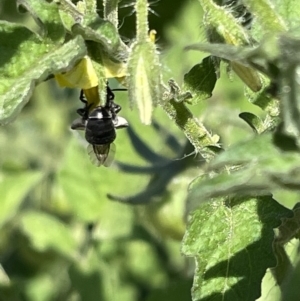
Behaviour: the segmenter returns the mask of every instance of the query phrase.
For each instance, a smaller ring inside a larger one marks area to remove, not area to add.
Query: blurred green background
[[[83,136],[79,133],[70,130],[70,124],[77,116],[75,110],[81,106],[78,90],[61,89],[52,79],[36,87],[33,97],[13,123],[0,129],[0,196],[0,254],[1,258],[0,281],[0,300],[9,301],[21,300],[40,301],[60,300],[109,301],[158,301],[162,300],[179,301],[191,300],[190,291],[192,283],[193,263],[180,255],[180,242],[184,234],[185,224],[185,203],[188,185],[201,171],[202,160],[194,156],[183,158],[194,150],[185,137],[160,108],[155,109],[153,126],[145,126],[140,123],[136,109],[130,111],[126,92],[116,92],[115,101],[123,107],[120,115],[129,120],[130,128],[117,132],[115,164],[110,168],[95,168],[89,161]],[[151,8],[156,14],[150,13],[149,26],[157,31],[157,44],[161,52],[162,65],[165,79],[173,78],[181,84],[185,73],[205,56],[195,52],[184,52],[183,47],[206,39],[202,25],[202,9],[197,1],[179,1],[165,0],[154,2]],[[242,110],[262,114],[258,109],[247,102],[243,95],[243,84],[236,78],[227,76],[224,68],[222,78],[218,83],[211,99],[191,109],[196,116],[205,123],[210,131],[221,136],[221,143],[227,146],[252,133],[250,128],[237,117]],[[135,37],[135,16],[130,2],[120,1],[120,32],[123,37],[130,40]],[[15,1],[0,0],[0,19],[21,23],[33,29],[35,25],[30,16],[17,14]],[[135,206],[109,200],[106,194],[111,194],[114,199],[145,203]],[[111,87],[116,87],[113,81]]]

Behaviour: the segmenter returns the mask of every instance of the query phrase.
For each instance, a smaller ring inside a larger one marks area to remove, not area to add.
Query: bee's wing
[[[74,130],[85,130],[86,126],[86,120],[85,122],[82,118],[78,118],[74,120],[71,125],[71,129]]]
[[[113,144],[99,145],[95,145],[89,144],[87,150],[92,163],[98,167],[102,165],[109,167],[112,163],[113,162],[116,148],[114,144],[112,143]]]
[[[87,148],[88,153],[91,161],[95,166],[100,167],[105,161],[109,153],[110,148],[109,145],[95,145],[89,144]]]
[[[115,155],[116,151],[116,147],[114,143],[111,143],[109,147],[109,153],[107,155],[106,159],[103,164],[105,167],[109,167],[112,163],[114,160]]]
[[[113,122],[114,123],[114,127],[117,129],[124,128],[129,126],[128,121],[124,118],[120,116],[117,116]]]

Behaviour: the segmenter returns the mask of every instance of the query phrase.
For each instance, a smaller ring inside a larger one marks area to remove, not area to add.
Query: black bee
[[[88,152],[93,163],[98,166],[104,165],[109,167],[113,160],[115,152],[115,146],[113,143],[116,138],[116,129],[128,127],[128,123],[126,119],[117,115],[120,111],[122,107],[114,103],[114,94],[107,84],[107,94],[105,106],[98,106],[91,110],[90,111],[91,103],[90,106],[85,98],[82,90],[81,92],[80,99],[86,106],[77,110],[77,112],[81,117],[73,122],[71,126],[72,129],[81,130],[85,130],[85,138],[89,144],[88,148]]]

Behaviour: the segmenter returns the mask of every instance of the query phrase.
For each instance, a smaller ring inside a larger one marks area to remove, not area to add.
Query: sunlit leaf
[[[113,24],[108,21],[102,19],[96,16],[92,19],[85,20],[85,25],[80,25],[82,24],[77,23],[72,26],[72,32],[75,34],[79,34],[83,36],[85,40],[94,41],[100,43],[103,47],[105,51],[112,54],[116,52],[120,46],[121,41],[118,34],[116,29]]]
[[[272,117],[272,121],[271,119],[269,127],[272,128],[278,123],[278,117],[280,113],[280,102],[275,98],[271,96],[268,92],[269,87],[267,82],[265,82],[264,85],[264,89],[263,89],[258,92],[253,92],[251,89],[247,88],[245,90],[245,94],[249,101],[259,107]],[[268,126],[266,123],[265,127],[267,128]]]
[[[299,193],[296,189],[296,191],[287,190],[283,188],[278,188],[280,189],[275,189],[271,190],[273,197],[278,203],[289,209],[291,209],[300,201],[299,198]]]
[[[258,72],[254,69],[250,67],[247,67],[237,62],[231,62],[230,65],[232,69],[239,77],[252,91],[257,92],[261,90],[262,86],[262,81]]]
[[[194,208],[202,202],[207,201],[211,198],[228,195],[260,195],[266,193],[271,190],[280,188],[300,190],[299,180],[300,181],[299,163],[300,157],[299,152],[283,152],[278,148],[272,144],[272,137],[269,133],[256,137],[249,141],[240,143],[217,156],[207,167],[211,170],[217,170],[221,168],[228,168],[224,172],[214,173],[199,177],[192,183],[189,197],[190,207]]]
[[[293,31],[299,26],[299,19],[298,17],[300,13],[298,2],[297,0],[285,0],[283,1],[279,0],[275,0],[271,2],[276,6],[276,10],[284,20],[287,25],[288,23],[290,29]]]
[[[142,240],[136,239],[126,243],[125,248],[125,264],[126,268],[133,277],[140,280],[141,282],[150,287],[158,287],[165,283],[167,279],[166,272],[161,264],[157,259],[154,246]],[[145,264],[144,260],[145,256],[147,258],[147,262]]]
[[[286,30],[287,28],[285,22],[278,13],[278,8],[274,5],[274,1],[266,0],[255,1],[245,0],[244,2],[246,6],[255,16],[258,20],[264,30],[263,34],[267,34],[281,32]],[[283,2],[289,2],[287,1],[280,1]],[[286,3],[285,5],[290,5]]]
[[[41,36],[44,40],[44,43],[56,43],[63,42],[65,35],[65,30],[60,17],[57,5],[53,3],[50,3],[46,1],[32,0],[17,0],[17,4],[20,11],[24,12],[24,10],[29,12],[29,13],[33,18],[41,30]]]
[[[264,129],[264,125],[261,119],[257,116],[251,113],[247,112],[242,112],[244,113],[239,114],[239,117],[243,119],[256,133],[261,133]]]
[[[299,230],[300,220],[299,221],[300,214],[299,205],[293,209],[293,216],[288,218],[282,219],[282,223],[278,228],[274,229],[275,237],[273,244],[273,248],[277,259],[277,263],[275,267],[267,270],[262,282],[262,297],[257,301],[290,300],[298,300],[294,298],[299,295],[299,289],[294,284],[291,288],[290,283],[297,279],[297,275],[299,267],[299,241],[296,237]]]
[[[17,212],[19,211],[21,203],[22,203],[30,190],[34,188],[43,177],[43,173],[39,172],[28,171],[23,173],[13,174],[0,174],[0,190],[1,200],[0,221],[0,225],[3,226],[7,222],[14,218]]]
[[[42,42],[30,31],[24,27],[2,21],[1,25],[0,40],[3,40],[0,46],[1,53],[5,53],[5,55],[1,55],[0,62],[1,67],[0,71],[2,75],[0,89],[0,120],[3,125],[13,120],[28,101],[36,84],[44,80],[51,74],[65,71],[72,66],[81,58],[85,55],[86,51],[83,39],[79,36],[62,45],[50,45]]]
[[[74,139],[69,145],[66,154],[65,161],[58,175],[58,182],[61,186],[65,197],[69,205],[69,209],[77,218],[83,222],[88,223],[92,222],[101,224],[101,230],[98,236],[103,237],[122,236],[127,234],[131,231],[133,214],[131,208],[123,206],[117,203],[109,202],[106,195],[111,191],[114,191],[120,180],[121,182],[120,188],[124,187],[121,178],[113,168],[99,169],[90,162],[88,157],[87,150]],[[127,175],[127,185],[130,186],[130,177]],[[122,227],[118,226],[122,223]]]
[[[34,248],[40,251],[44,252],[49,250],[54,251],[68,258],[73,258],[76,254],[77,244],[74,236],[71,230],[71,228],[53,216],[48,214],[36,211],[25,211],[22,215],[20,220],[21,228],[25,235],[27,235],[31,242]]]
[[[121,275],[123,270],[119,264],[112,264],[112,262],[106,262],[106,260],[99,260],[99,257],[102,258],[106,255],[93,248],[83,259],[76,262],[69,268],[69,276],[73,288],[75,288],[81,298],[88,301],[109,300],[136,300],[137,296],[137,288],[130,283],[124,282]],[[110,244],[110,250],[113,251],[114,244]],[[118,257],[118,259],[123,259],[122,257]]]
[[[238,45],[244,45],[250,43],[250,37],[246,29],[241,26],[236,20],[233,15],[228,13],[226,10],[226,6],[217,6],[213,0],[199,0],[200,3],[204,11],[204,22],[207,29],[210,29],[207,33],[208,38],[210,42],[215,43],[223,41],[227,44]],[[215,35],[211,35],[211,31],[215,31],[215,32],[219,37],[216,38],[220,40],[214,40]]]
[[[291,272],[291,273],[287,279],[287,284],[285,288],[284,288],[282,300],[285,301],[297,301],[299,296],[300,291],[299,288],[298,284],[298,280],[300,276],[300,267],[299,252],[298,250],[297,259],[294,269]]]
[[[28,298],[32,301],[46,300],[50,300],[54,297],[57,292],[57,285],[55,286],[53,285],[53,281],[56,281],[48,274],[44,274],[46,275],[40,275],[34,279],[31,279],[25,289],[25,293],[27,298]]]
[[[216,73],[213,62],[211,57],[206,57],[201,63],[194,66],[184,77],[184,89],[190,91],[194,97],[191,99],[187,99],[186,102],[194,105],[210,97],[211,97],[217,78]]]
[[[182,250],[185,255],[195,257],[196,267],[192,292],[193,300],[229,300],[233,301],[248,300],[254,300],[260,296],[260,286],[261,280],[267,268],[276,266],[276,262],[272,247],[273,237],[273,228],[280,224],[280,217],[288,216],[290,211],[279,205],[270,197],[262,197],[257,199],[227,198],[220,198],[203,205],[191,215],[188,227],[183,241]]]

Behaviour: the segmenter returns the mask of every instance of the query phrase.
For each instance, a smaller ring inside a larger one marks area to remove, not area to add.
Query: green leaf
[[[164,301],[168,300],[177,301],[191,300],[191,296],[190,298],[191,292],[190,293],[192,284],[190,280],[191,279],[177,279],[173,281],[166,287],[159,289],[151,291],[149,298],[148,297],[146,301]]]
[[[103,254],[95,248],[91,248],[86,256],[81,260],[77,260],[69,269],[69,277],[73,288],[79,295],[81,300],[89,301],[110,300],[125,300],[123,301],[137,300],[136,286],[132,285],[131,282],[124,281],[122,275],[124,271],[122,257],[118,254],[114,254],[114,257],[110,256],[109,262],[103,258]],[[112,241],[109,244],[114,246],[116,243]],[[100,257],[103,260],[99,260]]]
[[[59,10],[59,14],[61,18],[61,21],[68,32],[72,32],[71,31],[72,26],[76,23],[81,23],[83,20],[84,16],[83,12],[84,12],[86,8],[85,3],[81,2],[78,2],[77,5],[73,4],[71,1],[67,0],[56,0],[55,2],[57,5]]]
[[[268,92],[269,87],[268,84],[269,81],[264,77],[263,76],[264,82],[264,89],[262,89],[258,92],[254,92],[248,88],[245,89],[245,94],[249,101],[259,107],[267,113],[273,118],[270,121],[269,127],[272,128],[278,123],[278,117],[280,113],[280,104],[279,100],[275,98],[270,96]]]
[[[299,296],[299,287],[294,282],[299,280],[299,269],[299,250],[299,245],[300,247],[299,239],[296,239],[299,229],[300,219],[300,214],[299,205],[293,209],[294,216],[288,218],[282,219],[282,223],[278,228],[274,229],[275,235],[275,239],[273,245],[277,260],[277,264],[276,267],[267,270],[262,282],[262,296],[258,301],[297,300],[296,296]],[[292,282],[294,286],[290,286]]]
[[[212,199],[218,197],[230,195],[239,195],[243,196],[248,195],[260,195],[268,193],[271,188],[273,184],[271,180],[262,176],[258,176],[254,177],[254,174],[256,174],[256,170],[251,170],[247,169],[247,170],[236,171],[231,173],[222,173],[214,175],[212,178],[198,177],[191,183],[187,200],[187,212],[191,212],[200,206],[204,202],[208,202]]]
[[[226,165],[236,165],[244,163],[250,163],[254,159],[260,161],[253,162],[253,165],[257,165],[257,162],[261,162],[270,158],[270,160],[274,159],[283,155],[289,155],[287,154],[281,154],[280,150],[275,147],[272,143],[272,135],[270,133],[257,136],[255,136],[251,139],[238,143],[230,148],[225,152],[220,153],[211,163],[210,161],[209,169],[214,169],[222,167]]]
[[[262,133],[265,129],[264,125],[261,119],[257,116],[251,113],[247,112],[244,112],[239,114],[239,117],[245,121],[256,133]]]
[[[297,152],[284,152],[272,144],[272,134],[264,134],[259,136],[255,136],[252,140],[240,143],[219,154],[208,166],[208,170],[214,171],[215,170],[220,173],[212,173],[206,176],[197,178],[191,185],[188,200],[189,204],[189,208],[196,208],[202,201],[207,201],[211,198],[233,194],[248,195],[261,195],[277,189],[282,188],[289,190],[300,190],[300,172],[299,167],[300,154]],[[219,170],[226,168],[223,172]]]
[[[297,259],[295,266],[291,272],[286,282],[286,287],[284,288],[282,301],[297,301],[299,297],[300,291],[298,283],[300,276],[300,265],[299,252],[298,250]],[[299,251],[299,246],[298,249]]]
[[[258,72],[254,69],[250,67],[247,67],[242,64],[238,62],[233,62],[233,60],[230,64],[231,68],[246,85],[248,87],[254,92],[257,92],[261,90],[263,86],[262,87],[262,82],[261,77]]]
[[[287,27],[284,21],[280,16],[278,13],[278,11],[277,7],[274,7],[273,1],[267,0],[246,0],[242,3],[244,3],[251,13],[253,13],[260,24],[263,28],[265,34],[275,33],[282,32],[287,30]],[[280,1],[283,2],[287,2],[285,1]]]
[[[95,0],[87,0],[85,1],[86,9],[86,14],[90,15],[98,13],[97,12],[97,1]]]
[[[95,41],[99,43],[103,46],[104,50],[110,54],[114,54],[119,49],[121,42],[117,30],[113,24],[96,16],[94,18],[86,20],[85,21],[84,25],[77,23],[72,26],[72,30],[73,34],[77,34],[82,35],[85,40]]]
[[[20,219],[20,224],[23,232],[30,240],[34,248],[41,252],[50,251],[48,250],[54,251],[68,258],[73,259],[76,254],[77,244],[74,235],[71,230],[68,226],[57,219],[55,217],[45,213],[34,211],[25,211],[22,215]]]
[[[1,286],[5,286],[10,284],[10,280],[2,265],[0,265],[0,284]]]
[[[94,301],[101,300],[105,300],[104,293],[102,285],[102,276],[99,269],[99,263],[94,260],[93,265],[94,267],[98,267],[98,270],[95,269],[91,271],[86,271],[86,267],[82,267],[72,266],[69,271],[70,276],[70,280],[72,284],[72,288],[76,289],[79,295],[81,300]]]
[[[193,99],[187,99],[186,102],[190,104],[194,105],[212,96],[212,92],[214,88],[217,78],[215,69],[213,61],[210,56],[203,59],[201,63],[194,66],[188,73],[184,75],[184,90],[190,91],[193,95]]]
[[[213,43],[220,42],[220,40],[224,41],[226,44],[241,45],[245,45],[250,43],[250,39],[248,31],[241,26],[236,20],[233,15],[227,12],[225,6],[217,6],[213,0],[199,0],[204,12],[204,21],[205,26],[209,31],[207,32],[208,40]],[[218,40],[213,40],[216,36]],[[214,35],[210,34],[213,32],[216,34]]]
[[[65,30],[63,25],[59,14],[58,7],[55,3],[48,3],[47,1],[33,0],[17,0],[17,4],[19,8],[23,12],[27,10],[31,15],[35,21],[40,27],[42,31],[41,35],[45,40],[44,42],[52,43],[54,42],[58,43],[63,41],[65,37]]]
[[[250,57],[253,51],[253,48],[249,46],[245,46],[245,47],[229,45],[218,43],[206,44],[208,43],[196,43],[198,44],[193,44],[185,47],[185,50],[194,50],[211,53],[213,55],[229,60],[235,61],[239,61],[243,62],[243,60],[245,60]]]
[[[229,45],[218,43],[209,44],[205,43],[199,43],[190,45],[184,48],[187,50],[195,50],[209,53],[213,55],[230,61],[234,61],[238,62],[246,67],[250,65],[255,69],[275,79],[277,79],[278,74],[270,71],[271,67],[275,67],[269,63],[273,63],[277,60],[280,55],[280,50],[279,46],[283,44],[283,47],[286,47],[287,41],[285,42],[281,38],[284,36],[276,37],[271,36],[262,41],[262,42],[258,47],[248,46],[237,46]]]
[[[300,44],[300,40],[298,39],[287,38],[283,36],[280,43],[281,49],[281,57],[279,58],[280,76],[280,89],[282,92],[281,97],[283,120],[284,118],[284,126],[286,133],[295,137],[300,141],[300,98],[299,94],[300,90],[299,85],[300,76],[299,74],[300,56],[296,49],[299,49]]]
[[[86,48],[83,39],[79,36],[62,45],[51,45],[38,40],[37,36],[27,29],[19,25],[2,21],[0,31],[0,50],[1,54],[0,61],[0,73],[3,75],[0,80],[0,123],[5,124],[13,120],[28,101],[36,84],[44,80],[50,75],[54,73],[59,73],[71,68],[74,64],[86,54]]]
[[[7,222],[14,218],[19,209],[22,202],[25,198],[29,191],[34,188],[43,177],[43,173],[39,172],[34,172],[30,171],[32,172],[27,172],[15,174],[1,174],[0,189],[1,200],[0,221],[0,226],[2,226]]]
[[[271,190],[273,198],[280,204],[289,209],[292,209],[298,202],[299,204],[299,191],[294,191],[283,189],[273,189],[275,190]]]
[[[32,278],[28,282],[24,289],[26,297],[28,298],[28,300],[34,301],[38,301],[42,300],[49,301],[54,299],[57,294],[59,283],[57,283],[57,279],[53,279],[52,275],[46,274],[47,273],[43,274],[39,274],[38,277]]]
[[[277,12],[288,25],[289,29],[294,30],[300,25],[299,21],[299,17],[300,11],[299,2],[296,0],[283,0],[285,1],[279,0],[273,0],[272,2],[275,6]]]
[[[106,196],[109,191],[117,191],[116,186],[125,187],[131,190],[134,184],[130,184],[132,178],[128,176],[127,179],[117,180],[120,176],[118,172],[112,168],[96,167],[90,162],[86,148],[81,145],[74,139],[69,144],[65,154],[65,161],[58,175],[57,180],[63,191],[71,212],[78,219],[85,223],[93,222],[97,224],[98,220],[101,224],[101,236],[112,238],[126,235],[131,232],[132,226],[133,213],[131,208],[118,203],[110,202]],[[119,180],[123,185],[118,185]],[[122,227],[119,226],[121,223]]]
[[[181,168],[174,164],[167,166],[154,176],[157,180],[158,184],[152,181],[147,188],[148,192],[150,192],[150,187],[154,184],[164,192],[161,196],[161,202],[153,202],[148,205],[145,211],[145,221],[150,221],[153,226],[162,237],[170,237],[179,241],[181,241],[185,230],[184,213],[185,201],[187,197],[187,193],[186,188],[188,185],[198,172],[198,168],[193,165],[193,160],[190,160],[189,167],[182,162]],[[178,168],[178,173],[173,173]],[[156,194],[156,200],[159,198]],[[188,162],[188,159],[184,160]],[[182,172],[179,172],[180,168]],[[154,196],[153,199],[155,201]]]
[[[141,239],[132,240],[125,243],[124,248],[125,262],[125,266],[124,266],[131,276],[137,279],[142,283],[147,286],[152,288],[161,286],[161,284],[167,282],[167,276],[166,271],[158,260],[156,252],[155,247],[147,242]],[[147,258],[147,262],[145,262],[145,258]]]
[[[280,218],[290,215],[290,211],[279,205],[270,197],[260,197],[262,198],[243,199],[239,198],[229,199],[218,199],[203,205],[192,214],[182,245],[182,250],[185,255],[195,257],[196,265],[192,295],[194,301],[206,300],[239,301],[252,301],[260,296],[260,286],[261,280],[267,268],[275,266],[276,262],[273,252],[272,243],[274,237],[273,228],[280,224]]]
[[[217,6],[213,0],[199,0],[204,10],[204,18],[203,22],[205,26],[208,41],[212,43],[221,43],[239,46],[242,45],[251,45],[252,43],[249,33],[238,21],[231,12],[233,12],[233,9],[229,9],[226,5],[222,6]],[[248,66],[245,66],[238,62],[231,62],[232,70],[240,77],[243,82],[255,92],[259,91],[262,87],[260,76],[257,71]]]

